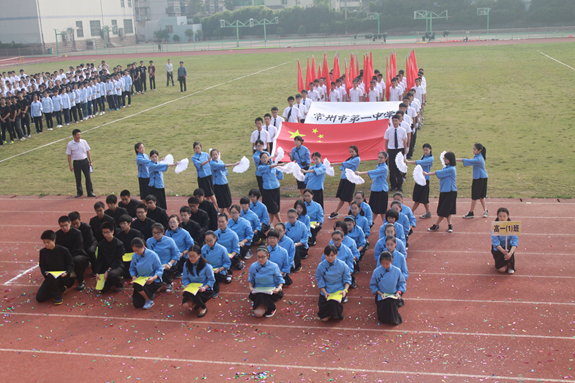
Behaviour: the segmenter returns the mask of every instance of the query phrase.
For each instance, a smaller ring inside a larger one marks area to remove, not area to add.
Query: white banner
[[[399,109],[400,102],[392,102],[313,102],[305,120],[305,124],[335,124],[374,121],[385,119],[390,119]]]

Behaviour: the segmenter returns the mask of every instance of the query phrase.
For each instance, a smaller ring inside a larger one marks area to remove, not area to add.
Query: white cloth
[[[303,100],[302,99],[302,103],[298,104],[297,103],[293,105],[299,109],[300,113],[303,117],[301,118],[305,118],[307,116],[308,110],[309,109],[307,106],[303,104]],[[311,102],[310,103],[311,105]]]
[[[88,144],[84,139],[80,139],[78,143],[74,140],[68,143],[66,153],[67,155],[71,155],[72,160],[78,161],[79,160],[83,160],[87,158],[87,152],[91,150]]]
[[[391,87],[390,90],[390,100],[388,101],[400,101],[400,96],[403,92],[401,88],[397,87],[395,88]]]

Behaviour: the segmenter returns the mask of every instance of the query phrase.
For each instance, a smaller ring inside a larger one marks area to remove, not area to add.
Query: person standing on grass
[[[187,91],[186,83],[187,71],[184,65],[183,61],[180,61],[180,65],[178,68],[178,80],[180,84],[180,88],[181,92]]]
[[[154,90],[155,92],[156,86],[156,77],[155,79],[156,69],[154,65],[153,66],[153,61],[149,61],[148,71],[150,84],[150,90]]]
[[[73,129],[72,134],[74,139],[68,143],[66,153],[68,157],[68,163],[71,172],[74,172],[77,191],[76,198],[81,197],[83,194],[81,174],[84,173],[85,180],[86,184],[87,194],[90,197],[97,197],[93,192],[92,186],[91,175],[92,165],[93,165],[90,151],[90,147],[86,141],[81,138],[81,131],[78,129]]]
[[[168,88],[169,84],[171,78],[172,86],[174,86],[173,71],[173,63],[172,65],[170,58],[169,60],[168,58],[167,63],[165,66],[167,74],[167,83],[166,85]]]
[[[444,218],[447,218],[448,224],[448,233],[453,233],[453,228],[451,218],[453,214],[456,214],[456,205],[457,193],[456,180],[457,176],[455,167],[456,165],[456,159],[453,152],[447,152],[444,157],[445,165],[443,169],[431,173],[423,172],[424,175],[435,175],[439,178],[440,184],[440,194],[437,212],[438,218],[436,223],[427,230],[430,231],[439,231],[439,225]]]
[[[429,206],[429,183],[430,177],[425,175],[426,183],[425,187],[415,183],[413,193],[413,200],[414,204],[411,210],[414,212],[418,208],[420,204],[424,205],[426,212],[419,218],[424,219],[431,218],[431,214]],[[412,161],[405,160],[405,163],[410,164],[420,165],[424,172],[429,172],[434,161],[434,158],[432,154],[432,149],[431,144],[427,143],[423,145],[423,155],[420,160]]]
[[[466,219],[474,218],[474,210],[478,199],[484,209],[483,218],[488,218],[488,212],[485,199],[486,197],[488,176],[485,169],[486,149],[482,144],[476,143],[473,148],[474,159],[455,159],[463,163],[464,167],[469,166],[473,166],[472,199],[471,206],[469,212],[462,217]]]
[[[38,95],[33,95],[33,100],[30,107],[30,113],[35,125],[36,130],[37,134],[41,134],[43,131],[43,123],[42,116],[43,110],[42,103],[38,99]],[[5,134],[4,127],[2,127],[2,131],[3,135],[1,145],[4,140]]]
[[[491,235],[492,248],[491,250],[495,263],[495,267],[499,272],[504,273],[513,274],[515,271],[515,257],[514,257],[518,244],[518,237],[514,235],[510,236],[501,236]],[[498,209],[496,221],[502,221],[500,222],[511,221],[508,208],[502,207]]]

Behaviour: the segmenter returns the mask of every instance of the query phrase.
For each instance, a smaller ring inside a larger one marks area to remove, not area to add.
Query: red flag
[[[389,61],[389,57],[386,57],[386,86],[385,97],[388,102],[390,98],[391,78],[392,78],[391,74],[391,70]]]
[[[413,49],[411,52],[411,57],[410,61],[411,61],[413,66],[414,72],[415,77],[414,78],[418,76],[419,69],[418,69],[415,52]]]
[[[350,71],[349,75],[351,76],[351,81],[357,77],[356,71],[355,68],[355,61],[353,53],[351,53],[350,67]]]
[[[359,66],[359,56],[360,55],[356,54],[356,76],[359,76],[360,67]]]
[[[307,89],[307,87],[309,84],[309,83],[313,81],[312,76],[313,78],[310,66],[309,58],[308,56],[307,63],[306,79],[306,83],[304,89]]]
[[[411,89],[411,67],[409,61],[409,57],[406,57],[406,61],[405,72],[407,88],[410,89]]]
[[[312,68],[311,66],[312,80],[309,82],[314,82],[316,78],[316,73],[315,58],[316,57],[312,56]]]
[[[347,95],[349,96],[349,90],[350,90],[352,86],[350,76],[348,72],[347,60],[345,60],[345,87]]]
[[[368,63],[368,59],[365,54],[363,57],[363,76],[364,92],[367,93],[369,92],[370,83]]]
[[[340,69],[339,64],[339,58],[337,53],[334,58],[334,63],[332,75],[332,81],[336,82],[337,79],[341,77]]]
[[[317,77],[315,78],[320,79],[322,77],[322,73],[321,66],[318,62],[318,66]]]
[[[327,84],[326,82],[327,96],[326,101],[330,100],[329,99],[331,85],[330,83],[330,79],[328,66],[326,53],[324,53],[323,68],[323,76],[321,77],[325,77]]]
[[[297,91],[299,93],[306,88],[304,86],[302,73],[301,66],[299,59],[298,60],[298,71],[297,88],[298,88]]]
[[[276,147],[282,147],[286,151],[294,146],[293,141],[296,136],[300,136],[304,138],[306,147],[313,153],[317,151],[321,153],[323,158],[327,158],[332,162],[338,162],[345,161],[349,156],[348,149],[351,143],[357,146],[361,155],[362,160],[374,160],[378,158],[378,153],[385,148],[385,142],[384,135],[389,123],[389,118],[377,121],[361,122],[345,124],[307,124],[283,122],[276,136]],[[287,154],[282,160],[289,161]]]

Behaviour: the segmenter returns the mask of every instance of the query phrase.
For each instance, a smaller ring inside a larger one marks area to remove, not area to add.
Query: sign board
[[[379,121],[389,119],[394,115],[399,108],[400,102],[395,101],[391,102],[313,102],[309,110],[304,124],[339,124],[358,123],[370,121]]]
[[[503,236],[521,235],[521,221],[507,221],[503,222],[499,221],[493,221],[491,229],[492,235]]]

